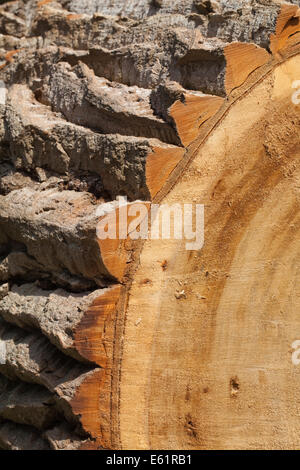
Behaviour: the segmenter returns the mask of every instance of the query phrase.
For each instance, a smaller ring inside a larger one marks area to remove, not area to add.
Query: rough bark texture
[[[255,407],[256,393],[238,401],[244,385],[240,385],[239,368],[228,366],[226,352],[222,351],[229,383],[216,364],[215,335],[231,337],[226,317],[215,327],[214,321],[227,277],[233,277],[231,288],[243,290],[235,273],[245,276],[259,256],[232,267],[234,249],[228,240],[243,238],[238,227],[248,223],[242,213],[260,206],[258,188],[267,193],[278,167],[291,176],[299,164],[293,155],[299,114],[278,107],[265,107],[257,128],[257,136],[269,129],[262,146],[265,157],[260,164],[249,158],[249,168],[241,160],[241,155],[247,160],[247,151],[237,147],[247,140],[247,132],[225,140],[216,131],[217,147],[209,146],[198,156],[183,181],[165,202],[199,200],[211,207],[208,250],[188,259],[180,246],[146,245],[139,265],[138,258],[141,249],[124,240],[115,244],[97,240],[98,205],[114,207],[117,195],[127,196],[129,202],[166,197],[161,191],[180,165],[183,155],[195,154],[202,129],[225,107],[253,73],[271,61],[274,69],[283,46],[282,32],[291,29],[286,42],[297,39],[300,0],[291,2],[281,31],[277,21],[283,2],[272,0],[224,0],[214,1],[182,0],[42,0],[18,0],[0,5],[0,341],[6,352],[5,364],[0,364],[0,449],[152,448],[275,448],[280,439],[260,427],[261,444],[249,431],[237,438],[237,431],[260,414],[249,416],[242,407]],[[235,311],[233,333],[237,341],[239,328],[245,336],[251,322],[245,326]],[[261,384],[268,390],[277,383],[265,376],[262,363]],[[247,112],[255,105],[249,101],[249,108],[239,108],[241,122],[246,129]],[[229,387],[229,399],[224,400],[212,389],[224,387]],[[299,446],[299,437],[282,443],[285,448]],[[234,428],[223,441],[221,435],[230,421]],[[216,414],[223,416],[223,421],[212,414],[209,399],[216,402]],[[256,154],[255,140],[249,140],[247,150]],[[155,313],[161,308],[161,327],[157,329]],[[263,90],[252,99],[268,102]],[[204,335],[203,344],[196,343],[195,330]],[[279,261],[275,255],[264,262],[266,266]],[[243,192],[245,174],[249,176],[249,187]],[[123,383],[119,384],[121,362],[124,366]],[[263,261],[255,270],[258,279],[264,265]],[[126,326],[120,313],[126,310],[128,317]],[[277,311],[273,304],[266,322]],[[201,378],[196,373],[195,364],[200,364]],[[249,194],[254,194],[252,204],[246,202]],[[285,113],[285,121],[280,128],[280,116]],[[147,369],[151,353],[155,362]],[[232,355],[239,354],[231,342]],[[230,296],[223,299],[232,308]],[[223,410],[233,409],[233,418]],[[149,430],[144,430],[147,412]],[[262,280],[267,290],[268,275]],[[158,307],[157,291],[163,306]],[[296,178],[288,183],[296,188]],[[271,407],[267,419],[273,421]],[[250,386],[258,387],[254,378]],[[239,128],[239,120],[231,119]],[[244,421],[237,418],[240,411]]]

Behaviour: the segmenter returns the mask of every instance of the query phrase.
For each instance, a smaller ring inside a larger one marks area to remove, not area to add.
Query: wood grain
[[[125,326],[120,388],[120,440],[123,449],[259,449],[298,448],[300,440],[298,421],[300,376],[291,360],[291,344],[300,334],[299,310],[300,306],[299,277],[299,207],[300,156],[299,125],[300,119],[299,108],[291,103],[292,84],[300,68],[300,55],[279,66],[248,94],[238,100],[198,151],[192,163],[162,202],[166,204],[199,202],[205,204],[205,245],[201,251],[187,251],[183,240],[146,240],[130,291]],[[184,297],[175,294],[184,290]]]

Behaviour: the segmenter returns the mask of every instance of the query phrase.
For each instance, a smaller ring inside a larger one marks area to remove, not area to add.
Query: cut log
[[[291,102],[291,84],[300,69],[299,55],[275,67],[263,81],[252,87],[251,92],[240,96],[207,139],[198,141],[193,161],[162,202],[166,204],[200,202],[206,205],[205,244],[201,251],[187,251],[183,240],[147,240],[144,245],[138,267],[128,292],[119,389],[121,399],[119,411],[120,442],[123,448],[160,449],[162,445],[167,449],[232,449],[297,448],[297,392],[299,381],[289,353],[300,327],[297,313],[300,305],[299,293],[293,287],[298,283],[299,243],[296,233],[299,229],[299,196],[297,185],[299,174],[299,110]],[[277,423],[287,421],[294,431],[289,434],[285,425],[273,431]],[[290,399],[283,399],[287,386]],[[148,284],[141,284],[144,278],[149,278]],[[177,290],[185,294],[181,297],[176,294]]]
[[[163,1],[90,1],[38,2],[29,14],[21,0],[0,7],[1,56],[0,83],[0,308],[0,447],[7,449],[279,449],[299,449],[299,379],[294,350],[300,335],[299,251],[300,111],[300,30],[298,2],[259,1],[227,2]],[[169,236],[151,236],[162,207],[171,208]],[[189,222],[186,211],[198,205],[197,219]],[[183,223],[184,233],[175,232]]]

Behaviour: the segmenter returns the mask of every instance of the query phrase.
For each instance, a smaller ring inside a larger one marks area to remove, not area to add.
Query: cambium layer
[[[266,449],[299,447],[299,374],[291,360],[291,343],[300,336],[299,307],[299,137],[300,107],[292,101],[294,82],[300,79],[300,8],[296,5],[267,1],[270,19],[255,35],[257,44],[234,40],[235,6],[229,15],[223,2],[185,2],[163,1],[161,8],[152,2],[141,2],[133,14],[129,0],[109,14],[109,2],[103,1],[100,13],[85,14],[85,2],[28,2],[34,11],[30,19],[20,16],[21,2],[7,3],[2,12],[3,60],[0,76],[3,81],[1,145],[0,247],[2,255],[0,267],[0,337],[6,348],[6,362],[0,366],[0,446],[4,448],[67,449]],[[199,203],[205,205],[205,246],[199,251],[186,251],[184,240],[96,239],[97,206],[115,198],[126,194],[129,206],[135,200],[167,204]],[[257,23],[246,8],[249,2],[242,2],[241,28]],[[215,25],[224,14],[224,28]],[[170,51],[162,58],[161,44]],[[268,45],[261,29],[271,35]],[[215,27],[218,37],[210,36]]]

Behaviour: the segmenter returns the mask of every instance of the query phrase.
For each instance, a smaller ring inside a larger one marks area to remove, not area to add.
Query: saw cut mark
[[[182,158],[186,150],[180,147],[172,149],[168,148],[154,147],[152,153],[148,155],[146,163],[146,178],[147,186],[149,190],[152,200],[163,186],[171,173]]]
[[[112,348],[114,336],[114,325],[116,317],[116,310],[120,295],[121,285],[117,285],[105,290],[102,295],[95,299],[87,311],[77,328],[75,334],[75,346],[79,353],[84,357],[102,367],[107,367],[109,360],[112,356]]]
[[[300,9],[295,5],[283,5],[280,13],[278,17],[276,26],[276,30],[275,34],[270,34],[270,48],[273,54],[275,54],[286,49],[288,40],[296,33],[300,32]]]
[[[226,69],[225,87],[227,95],[234,89],[242,85],[253,71],[269,62],[271,56],[267,51],[254,44],[236,42],[228,45],[224,50],[227,64]]]
[[[201,125],[217,113],[225,100],[222,98],[217,96],[207,95],[199,96],[190,94],[186,94],[184,97],[184,102],[178,100],[170,107],[170,115],[175,121],[178,133],[183,145],[186,147],[197,138]]]

